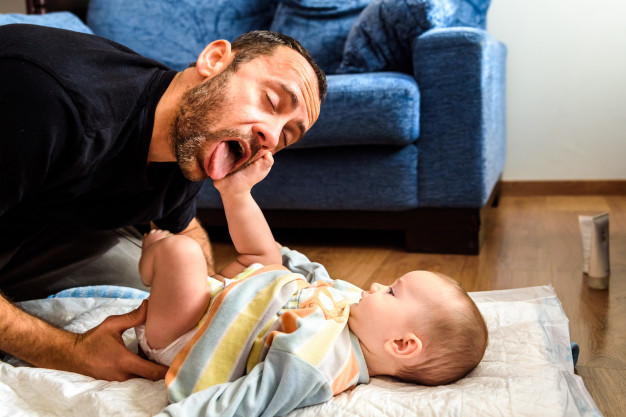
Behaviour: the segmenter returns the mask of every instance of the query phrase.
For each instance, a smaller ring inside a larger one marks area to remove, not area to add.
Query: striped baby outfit
[[[283,261],[290,269],[280,266],[269,266],[258,269],[245,278],[233,281],[213,299],[199,330],[175,358],[165,379],[171,403],[160,415],[208,416],[212,415],[229,416],[282,415],[294,409],[326,401],[337,394],[369,380],[366,364],[358,340],[348,329],[349,305],[360,298],[361,290],[347,282],[330,279],[323,266],[311,262],[298,252],[283,248]]]

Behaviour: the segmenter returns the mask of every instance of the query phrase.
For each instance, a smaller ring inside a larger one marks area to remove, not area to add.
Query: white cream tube
[[[609,213],[603,213],[595,216],[579,216],[579,224],[582,236],[583,254],[584,263],[583,270],[588,276],[588,283],[590,288],[603,290],[608,288],[610,272],[609,241]]]

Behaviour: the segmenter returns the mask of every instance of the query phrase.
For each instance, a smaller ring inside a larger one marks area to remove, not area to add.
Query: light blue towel
[[[64,290],[48,297],[49,298],[66,298],[70,297],[81,298],[112,298],[135,299],[144,299],[148,298],[149,294],[148,292],[129,287],[109,285],[97,285],[95,286],[91,286],[77,287]]]

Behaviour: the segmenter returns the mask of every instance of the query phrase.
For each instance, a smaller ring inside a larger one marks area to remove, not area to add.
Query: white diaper
[[[136,336],[139,345],[148,358],[163,365],[171,366],[173,360],[178,353],[182,349],[198,330],[198,328],[194,328],[187,332],[163,349],[152,349],[148,344],[145,335],[145,325],[143,324],[135,327]]]

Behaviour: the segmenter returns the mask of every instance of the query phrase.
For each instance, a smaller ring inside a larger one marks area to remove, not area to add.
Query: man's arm
[[[0,295],[0,350],[24,360],[38,367],[75,372],[101,379],[121,381],[136,377],[142,377],[154,380],[162,379],[167,371],[166,367],[142,359],[125,347],[122,337],[123,332],[129,328],[144,322],[146,313],[146,303],[136,310],[124,315],[108,317],[103,323],[83,334],[77,334],[59,329],[19,309]]]
[[[207,264],[207,270],[209,275],[215,274],[213,256],[212,251],[212,247],[208,235],[205,230],[200,223],[198,219],[194,217],[186,228],[178,234],[186,235],[192,238],[197,242],[198,242],[205,256]]]

